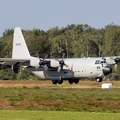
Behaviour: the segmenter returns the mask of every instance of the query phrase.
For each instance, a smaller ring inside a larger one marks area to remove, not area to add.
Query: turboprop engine
[[[50,66],[54,68],[55,66],[55,68],[58,67],[59,67],[59,61],[58,61],[54,59],[52,59],[50,63]]]
[[[30,66],[37,67],[38,67],[40,66],[39,62],[40,64],[40,60],[38,59],[31,59],[30,62]]]

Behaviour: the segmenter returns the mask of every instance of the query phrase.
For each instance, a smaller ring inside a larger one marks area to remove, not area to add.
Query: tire
[[[73,83],[78,84],[79,83],[79,79],[77,79],[73,81],[75,82]]]
[[[62,84],[63,82],[62,78],[61,80],[58,80],[58,84]]]
[[[53,85],[54,84],[57,84],[59,82],[56,80],[52,80]]]
[[[73,84],[73,80],[69,80],[67,81],[71,84]]]
[[[102,78],[100,77],[101,78],[97,78],[97,82],[102,82]]]

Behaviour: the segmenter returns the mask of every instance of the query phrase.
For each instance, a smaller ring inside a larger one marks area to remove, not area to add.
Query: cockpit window
[[[101,63],[107,63],[105,61],[101,61]]]
[[[101,60],[103,61],[97,60],[96,59],[95,64],[107,63],[105,62],[107,61]]]
[[[95,64],[100,64],[100,60],[96,60]]]

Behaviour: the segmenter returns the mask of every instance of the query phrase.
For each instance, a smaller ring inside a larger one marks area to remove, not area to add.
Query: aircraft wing
[[[13,58],[15,59],[11,58],[0,58],[0,64],[13,65],[14,65],[18,64],[16,65],[20,64],[29,63],[30,61],[30,59],[22,59],[24,58],[20,59],[17,59]]]

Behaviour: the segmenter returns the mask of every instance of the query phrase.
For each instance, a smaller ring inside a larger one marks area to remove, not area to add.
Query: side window
[[[100,69],[102,67],[98,66],[97,65],[97,69]]]

